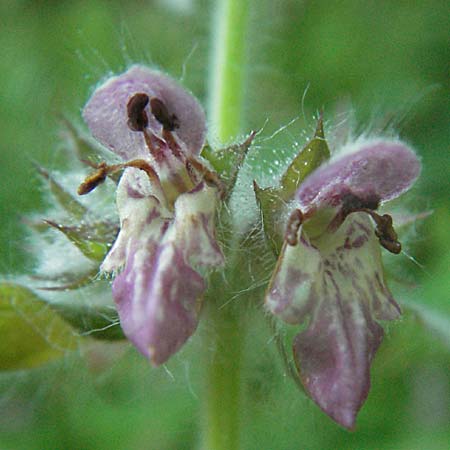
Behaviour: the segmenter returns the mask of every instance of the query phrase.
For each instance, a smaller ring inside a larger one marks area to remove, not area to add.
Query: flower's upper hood
[[[403,143],[394,141],[378,140],[370,140],[362,142],[357,142],[351,146],[352,148],[345,149],[338,155],[312,173],[300,186],[296,195],[300,207],[304,213],[325,206],[339,206],[346,195],[351,194],[363,200],[372,202],[375,198],[378,202],[390,200],[397,197],[410,188],[420,173],[420,163],[414,153]]]
[[[191,155],[198,155],[203,147],[206,133],[206,122],[204,112],[201,106],[193,96],[168,76],[159,72],[136,64],[123,74],[111,78],[96,90],[86,105],[83,111],[83,117],[95,138],[123,159],[127,160],[148,155],[143,135],[133,131],[128,127],[127,104],[134,94],[144,93],[151,98],[156,98],[162,101],[171,115],[176,115],[178,126],[174,133],[185,146],[184,151]],[[162,125],[156,119],[147,104],[146,109],[151,132],[158,137],[162,137]]]

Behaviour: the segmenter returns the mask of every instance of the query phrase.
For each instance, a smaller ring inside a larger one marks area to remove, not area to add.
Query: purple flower
[[[114,273],[113,292],[123,330],[136,347],[156,365],[162,364],[187,341],[197,326],[202,297],[206,284],[200,272],[223,265],[223,255],[216,241],[214,224],[219,187],[217,179],[198,155],[203,147],[206,129],[204,112],[195,98],[167,76],[142,66],[135,66],[120,76],[111,78],[94,92],[84,109],[83,116],[95,138],[119,156],[123,162],[113,165],[99,164],[97,173],[86,179],[79,189],[80,194],[88,193],[113,172],[124,168],[117,190],[117,204],[120,220],[120,231],[114,244],[101,266],[102,271]]]
[[[383,330],[378,321],[397,319],[401,312],[385,283],[381,259],[380,244],[395,254],[402,250],[389,215],[379,215],[375,211],[382,202],[395,198],[410,188],[420,173],[420,164],[414,153],[401,142],[374,140],[357,142],[344,154],[335,158],[315,171],[301,184],[296,194],[297,207],[290,217],[281,253],[266,294],[266,305],[271,312],[291,324],[307,324],[295,338],[293,343],[294,357],[302,381],[308,393],[324,412],[344,427],[353,429],[358,412],[367,397],[370,386],[370,364],[383,338]]]

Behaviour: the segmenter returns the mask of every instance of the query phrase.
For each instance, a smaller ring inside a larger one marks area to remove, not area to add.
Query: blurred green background
[[[383,117],[393,122],[402,138],[415,147],[423,160],[423,176],[405,202],[414,212],[433,210],[434,215],[409,229],[404,248],[423,268],[401,254],[393,263],[401,268],[401,281],[392,280],[392,287],[403,304],[419,308],[436,327],[430,328],[408,311],[402,323],[391,325],[372,370],[373,386],[354,433],[342,431],[300,394],[285,373],[269,331],[259,311],[248,311],[249,330],[244,378],[243,449],[447,449],[450,436],[449,268],[450,264],[448,75],[449,49],[449,10],[447,1],[355,1],[253,1],[248,36],[248,67],[244,131],[266,125],[264,133],[268,135],[300,114],[300,119],[268,145],[291,147],[313,129],[313,114],[323,107],[326,119],[351,102],[361,132]],[[60,129],[58,114],[63,113],[81,124],[79,113],[95,83],[111,72],[119,72],[135,61],[162,67],[189,87],[206,105],[214,3],[204,0],[118,1],[0,1],[0,218],[0,273],[28,273],[34,266],[27,253],[28,241],[20,220],[25,213],[44,208],[45,201],[41,184],[30,163],[34,160],[51,169],[62,169],[66,163],[58,137]],[[201,366],[204,347],[201,330],[165,368],[153,369],[128,345],[113,344],[84,350],[82,355],[68,355],[63,361],[41,369],[0,375],[0,449],[193,449],[198,445],[201,414]],[[308,85],[302,110],[302,98]]]

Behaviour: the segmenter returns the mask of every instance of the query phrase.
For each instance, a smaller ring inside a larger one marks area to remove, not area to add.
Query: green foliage
[[[60,185],[44,168],[37,166],[36,167],[39,173],[44,179],[48,181],[50,189],[60,207],[64,209],[73,219],[79,220],[83,219],[87,212],[87,208],[83,205]]]
[[[62,232],[86,257],[94,261],[101,262],[104,258],[109,249],[109,246],[114,239],[118,230],[116,226],[107,222],[87,223],[82,221],[79,225],[69,226],[58,223],[51,220],[44,221],[50,226]]]
[[[38,297],[31,291],[25,287],[8,283],[0,283],[0,290],[0,370],[17,370],[33,368],[48,362],[54,359],[63,357],[69,351],[77,350],[78,339],[72,328],[44,301]]]
[[[207,144],[202,150],[201,156],[202,156],[208,160],[215,172],[220,173],[226,185],[226,190],[229,194],[235,185],[239,171],[257,133],[252,131],[245,140],[241,143],[234,144],[224,148],[217,149],[213,149]]]
[[[92,283],[96,280],[98,273],[98,268],[96,267],[92,268],[88,266],[85,271],[80,273],[76,272],[62,272],[57,274],[47,275],[40,274],[33,277],[35,280],[45,282],[46,286],[39,286],[39,289],[46,291],[69,291],[79,289]],[[48,285],[50,281],[52,284]]]
[[[295,157],[281,178],[280,187],[279,191],[283,200],[287,201],[291,199],[302,182],[307,176],[327,160],[330,158],[330,151],[324,135],[323,122],[322,115],[319,120],[313,137],[301,150]]]
[[[118,317],[113,307],[71,304],[59,304],[51,305],[52,309],[57,312],[63,319],[69,323],[82,335],[87,335],[93,338],[108,341],[112,341],[124,339],[123,333],[119,324]]]
[[[293,199],[296,191],[304,179],[313,171],[330,158],[330,153],[328,145],[325,139],[322,116],[320,116],[313,138],[305,144],[305,145],[293,159],[281,178],[279,186],[262,189],[254,181],[254,192],[260,208],[265,235],[275,254],[279,254],[284,237],[286,218],[286,204]]]

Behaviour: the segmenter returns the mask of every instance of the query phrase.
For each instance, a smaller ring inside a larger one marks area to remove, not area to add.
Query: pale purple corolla
[[[361,140],[311,174],[298,188],[295,198],[295,207],[289,220],[281,253],[266,294],[266,305],[271,312],[291,324],[304,324],[304,328],[295,338],[293,343],[294,357],[302,382],[307,392],[320,408],[338,423],[351,430],[354,426],[357,414],[366,398],[370,387],[370,364],[383,338],[383,330],[378,321],[397,319],[402,312],[386,285],[382,268],[380,245],[394,253],[400,253],[401,249],[389,215],[379,215],[375,211],[381,203],[395,198],[410,188],[420,173],[420,164],[414,153],[403,142],[380,140]]]
[[[117,188],[117,205],[120,221],[120,233],[101,266],[101,271],[114,274],[113,293],[123,331],[130,341],[155,365],[162,364],[184,344],[197,328],[202,297],[206,288],[205,271],[223,265],[223,256],[215,237],[216,204],[220,191],[218,182],[199,155],[205,141],[206,123],[203,110],[195,98],[166,75],[142,66],[134,66],[123,74],[109,79],[95,91],[84,108],[83,116],[94,137],[119,157],[121,162],[114,165],[99,164],[97,172],[80,185],[79,194],[88,193],[113,172],[124,169]]]

